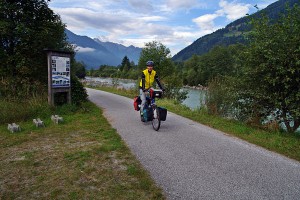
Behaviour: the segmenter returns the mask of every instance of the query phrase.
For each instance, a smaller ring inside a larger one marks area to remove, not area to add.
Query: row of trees
[[[132,79],[136,79],[137,77],[138,69],[137,71],[137,66],[132,60],[131,62],[127,56],[125,56],[122,60],[121,64],[118,66],[101,65],[98,69],[93,69],[89,70],[87,74],[90,76],[103,77],[119,78]]]
[[[239,57],[240,54],[246,46],[239,44],[234,45],[230,45],[229,47],[219,46],[215,47],[206,54],[200,56],[194,55],[183,64],[183,71],[182,69],[183,77],[183,83],[187,85],[199,85],[199,84],[207,86],[209,81],[213,78],[217,76],[234,76],[238,75],[239,71],[241,68],[241,61]]]

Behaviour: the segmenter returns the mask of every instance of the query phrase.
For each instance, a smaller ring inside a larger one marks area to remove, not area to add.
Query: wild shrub
[[[78,78],[74,76],[71,76],[71,94],[72,104],[78,105],[82,103],[83,102],[87,101],[87,97],[88,97],[86,90],[81,82],[80,82]]]
[[[235,101],[236,103],[235,94],[233,90],[232,91],[232,86],[234,83],[234,81],[227,77],[218,77],[211,79],[208,84],[208,88],[206,102],[206,106],[209,113],[215,115],[231,118],[236,118],[236,112]]]

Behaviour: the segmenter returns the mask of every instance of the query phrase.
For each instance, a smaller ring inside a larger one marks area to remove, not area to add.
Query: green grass
[[[177,103],[171,100],[163,99],[158,99],[157,104],[166,108],[170,111],[177,114],[195,121],[216,129],[224,132],[232,136],[234,136],[272,151],[279,153],[293,159],[300,161],[300,134],[291,134],[281,131],[273,131],[255,127],[234,120],[230,120],[219,117],[218,116],[210,115],[204,110],[192,110],[187,107]],[[134,90],[130,91],[124,90],[120,90],[115,88],[109,87],[98,87],[98,89],[128,97],[133,99],[134,96],[138,94],[138,92]]]
[[[0,199],[165,199],[161,189],[157,187],[149,175],[133,155],[121,138],[104,117],[101,110],[91,103],[87,103],[80,107],[68,105],[56,108],[49,108],[42,102],[34,101],[23,106],[24,110],[19,111],[13,107],[18,104],[12,103],[9,107],[4,106],[8,102],[0,101],[1,109],[6,109],[12,111],[12,115],[17,117],[18,121],[14,121],[21,125],[23,131],[16,133],[10,133],[7,129],[7,123],[2,121],[0,125],[0,182],[1,188]],[[282,132],[274,132],[252,127],[242,123],[210,115],[202,110],[191,111],[189,108],[165,99],[159,99],[156,103],[166,108],[170,111],[250,142],[300,161],[300,137]],[[137,95],[137,91],[120,90],[115,88],[100,88],[103,90],[132,98]],[[46,128],[36,128],[32,122],[32,116],[41,117],[45,124]],[[50,114],[58,114],[64,117],[64,122],[57,125],[50,120]],[[5,116],[7,120],[12,116]],[[41,110],[36,108],[46,108]]]
[[[17,133],[10,133],[7,129],[7,124],[0,125],[0,182],[1,188],[0,199],[165,199],[161,189],[155,183],[134,156],[121,138],[104,117],[101,110],[93,104],[88,102],[80,108],[68,105],[56,109],[55,112],[64,118],[64,122],[58,125],[53,123],[50,119],[50,114],[55,111],[45,111],[44,115],[48,115],[48,118],[43,118],[46,128],[36,128],[31,120],[17,122],[22,127],[22,131]]]
[[[33,116],[35,117],[33,118],[44,118],[49,113],[51,113],[52,108],[48,106],[47,99],[46,97],[34,97],[36,98],[28,99],[24,99],[21,101],[17,101],[5,100],[0,98],[0,124],[6,123],[10,123],[18,121],[23,121],[27,120]]]

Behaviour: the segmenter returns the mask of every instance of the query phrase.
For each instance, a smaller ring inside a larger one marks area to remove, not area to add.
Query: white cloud
[[[194,37],[194,33],[192,32],[185,31],[187,32],[183,31],[177,31],[173,33],[174,37],[178,39],[181,39]]]
[[[227,19],[231,21],[238,19],[242,17],[246,16],[247,12],[248,14],[251,6],[252,8],[252,5],[248,4],[236,3],[235,1],[231,2],[228,2],[224,0],[222,0],[219,2],[219,6],[222,8],[221,12],[223,12]]]
[[[258,2],[257,5],[257,6],[260,10],[263,9],[272,3],[273,3],[278,0],[266,0],[262,2]]]
[[[220,0],[219,3],[220,9],[216,11],[212,14],[206,14],[192,20],[194,22],[203,30],[211,31],[211,32],[216,30],[221,27],[219,27],[215,26],[215,20],[219,17],[226,17],[229,21],[233,21],[242,17],[246,16],[247,12],[248,13],[251,6],[250,4],[237,3],[236,1],[229,2],[224,0]]]
[[[165,21],[168,19],[166,17],[158,16],[146,16],[139,18],[144,21]]]
[[[173,54],[177,53],[181,49],[190,44],[195,40],[220,28],[226,25],[225,22],[219,23],[225,19],[229,21],[245,16],[254,5],[250,5],[242,2],[251,2],[244,0],[210,0],[205,1],[201,0],[146,0],[142,1],[138,0],[88,0],[84,1],[80,0],[52,0],[49,4],[52,9],[61,16],[63,22],[66,23],[68,29],[79,35],[86,35],[92,38],[97,37],[102,37],[102,40],[119,43],[128,46],[133,45],[139,47],[144,47],[145,43],[155,40],[160,41],[169,48]],[[86,49],[81,47],[79,51],[93,51],[93,49]],[[269,2],[274,0],[263,0]]]
[[[77,46],[75,49],[76,51],[81,52],[91,52],[95,51],[95,49],[86,47]]]
[[[101,12],[97,12],[82,8],[67,8],[63,9],[55,9],[56,12],[59,12],[63,20],[67,24],[67,28],[84,29],[92,28],[99,29],[109,32],[117,32],[121,30],[129,30],[132,28],[132,24],[137,21],[131,16],[127,13],[119,13]]]
[[[203,15],[197,18],[193,19],[193,23],[194,22],[203,30],[211,30],[211,31],[215,30],[214,19],[215,19],[220,16],[217,14],[205,14],[207,15]]]

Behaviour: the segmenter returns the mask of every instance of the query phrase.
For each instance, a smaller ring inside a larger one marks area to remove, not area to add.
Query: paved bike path
[[[296,200],[300,200],[300,163],[277,154],[266,150],[216,130],[169,112],[166,121],[162,122],[160,130],[157,132],[153,130],[151,123],[141,123],[139,116],[139,112],[133,110],[133,100],[109,93],[87,88],[90,100],[103,109],[105,115],[111,124],[118,132],[131,150],[149,172],[157,184],[162,187],[168,199],[223,199],[283,199],[287,200],[291,199]]]

